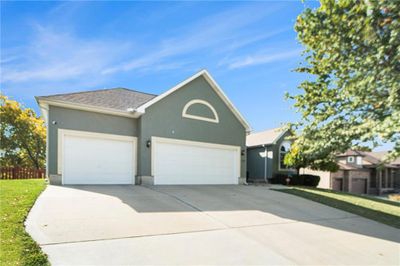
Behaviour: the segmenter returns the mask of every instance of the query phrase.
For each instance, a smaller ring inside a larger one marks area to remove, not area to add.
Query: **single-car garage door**
[[[74,131],[64,131],[62,134],[62,174],[63,184],[134,184],[135,171],[135,138],[121,136]]]
[[[332,183],[332,189],[336,191],[343,191],[343,178],[333,178]]]
[[[352,184],[351,191],[352,193],[361,194],[366,194],[367,190],[367,179],[365,178],[352,178]]]
[[[240,175],[240,147],[188,141],[178,140],[174,139],[156,138],[152,137],[152,170],[154,178],[154,184],[161,185],[184,184],[238,184],[238,179]]]

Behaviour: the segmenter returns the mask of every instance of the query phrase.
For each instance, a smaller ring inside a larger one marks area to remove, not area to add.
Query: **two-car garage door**
[[[238,184],[238,178],[240,175],[240,147],[207,143],[152,137],[152,171],[155,185],[190,184]]]

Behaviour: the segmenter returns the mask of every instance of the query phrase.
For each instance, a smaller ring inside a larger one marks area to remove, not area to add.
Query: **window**
[[[284,141],[281,145],[279,151],[279,160],[280,158],[279,164],[279,168],[282,169],[289,169],[289,167],[284,163],[284,159],[286,155],[290,150],[290,144],[292,144],[288,141]]]
[[[356,164],[358,165],[362,165],[362,157],[361,156],[357,156],[356,159]]]
[[[187,118],[204,121],[216,123],[219,123],[219,118],[217,113],[215,109],[211,104],[206,101],[198,99],[196,99],[189,101],[184,107],[184,108],[182,112],[182,117]],[[211,117],[207,117],[202,115],[197,114],[189,113],[189,108],[197,105],[197,107],[204,107],[211,113]]]
[[[347,162],[350,163],[354,163],[354,159],[355,161],[354,156],[350,156],[347,158]]]

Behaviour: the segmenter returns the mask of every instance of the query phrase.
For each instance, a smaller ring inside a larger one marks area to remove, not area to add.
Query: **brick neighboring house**
[[[344,191],[353,193],[378,195],[395,190],[400,188],[400,158],[397,159],[387,164],[382,164],[382,160],[388,152],[367,152],[350,150],[345,153],[337,156],[337,162],[339,166],[339,171],[330,174],[331,187],[333,190]]]

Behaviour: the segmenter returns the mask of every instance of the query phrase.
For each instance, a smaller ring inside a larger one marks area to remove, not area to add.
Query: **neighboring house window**
[[[347,162],[350,163],[354,163],[354,156],[350,156],[347,158]]]
[[[362,157],[361,156],[357,156],[356,159],[356,164],[358,165],[362,165]]]
[[[284,163],[284,159],[286,155],[290,150],[290,145],[292,144],[288,141],[284,141],[281,145],[279,151],[279,160],[280,158],[279,164],[279,168],[282,169],[289,169],[289,167]]]

